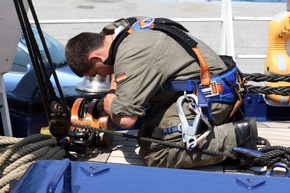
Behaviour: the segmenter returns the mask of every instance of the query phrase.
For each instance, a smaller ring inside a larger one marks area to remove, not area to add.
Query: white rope
[[[23,138],[19,138],[0,136],[0,145],[10,145],[0,157],[0,192],[7,193],[9,192],[9,182],[12,180],[16,180],[21,178],[30,165],[38,160],[47,160],[52,159],[54,160],[59,159],[63,159],[66,153],[65,150],[58,146],[57,145],[57,140],[47,135],[40,134],[36,134]]]

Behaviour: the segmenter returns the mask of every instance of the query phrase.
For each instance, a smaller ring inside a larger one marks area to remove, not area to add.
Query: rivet
[[[247,179],[248,182],[255,182],[255,180],[251,179]]]
[[[99,168],[96,166],[90,166],[90,169],[95,170]]]

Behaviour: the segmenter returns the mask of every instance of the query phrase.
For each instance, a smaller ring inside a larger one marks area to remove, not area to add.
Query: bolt
[[[255,182],[255,180],[251,179],[247,179],[248,182]]]
[[[95,170],[99,168],[96,166],[90,166],[90,169]]]

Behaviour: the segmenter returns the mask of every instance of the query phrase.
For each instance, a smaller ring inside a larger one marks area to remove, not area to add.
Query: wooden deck
[[[257,127],[258,125],[258,130],[259,136],[263,137],[269,140],[272,146],[274,146],[278,145],[283,146],[290,147],[290,121],[282,121],[278,122],[258,122]]]
[[[130,139],[118,136],[114,136],[114,139],[110,147],[106,148],[93,148],[89,150],[85,156],[78,156],[78,161],[87,161],[109,163],[126,164],[144,166],[144,162],[139,158],[138,154],[139,148],[137,144],[135,139]],[[290,121],[283,121],[279,122],[257,122],[259,136],[263,137],[269,140],[272,146],[281,146],[290,147]],[[266,168],[254,167],[249,169],[251,170],[243,171],[237,168],[231,166],[219,165],[198,168],[198,170],[208,171],[227,172],[241,172],[252,173],[263,170]],[[137,132],[137,130],[129,130],[125,131],[120,131],[126,133],[135,135]]]

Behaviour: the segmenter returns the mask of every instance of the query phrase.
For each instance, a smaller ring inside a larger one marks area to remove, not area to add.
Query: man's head
[[[108,69],[112,69],[112,66],[107,66],[103,64],[103,60],[107,59],[110,45],[108,45],[112,42],[107,43],[106,39],[108,39],[106,35],[97,33],[88,32],[84,32],[70,39],[66,45],[65,54],[68,64],[72,70],[75,74],[81,77],[86,76],[94,76],[98,74],[105,77],[104,70],[109,74],[113,71]]]

